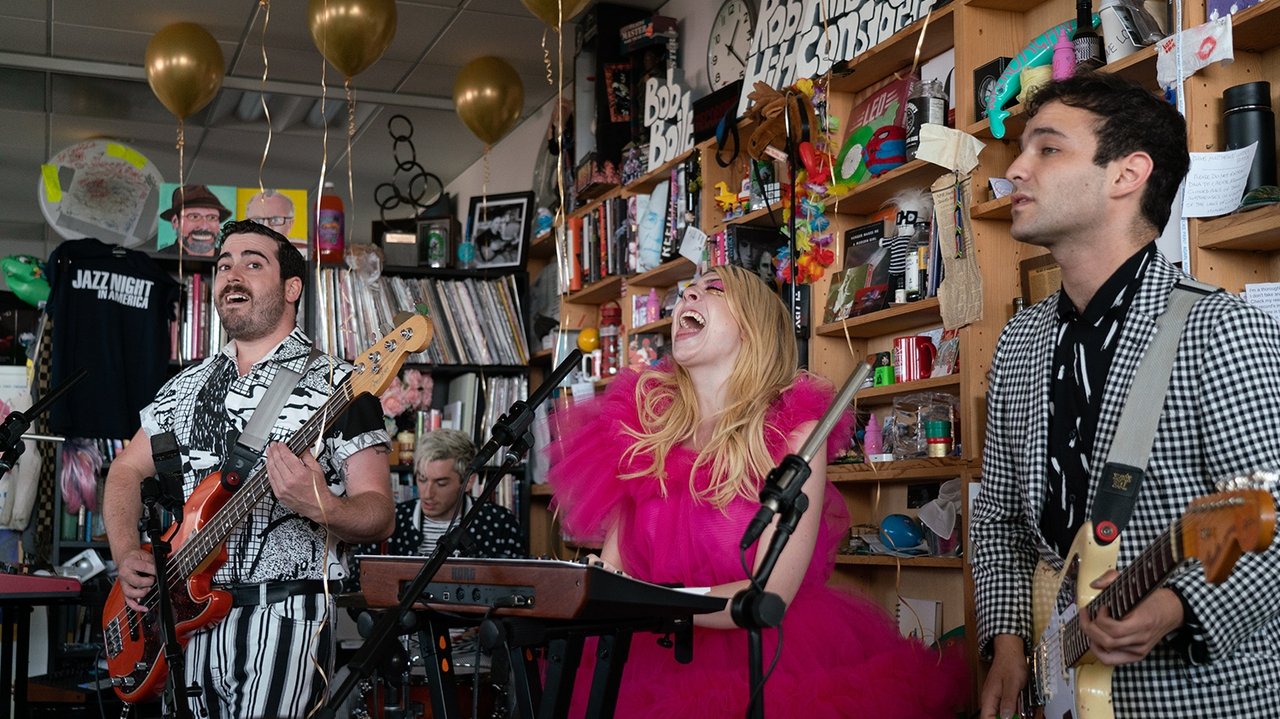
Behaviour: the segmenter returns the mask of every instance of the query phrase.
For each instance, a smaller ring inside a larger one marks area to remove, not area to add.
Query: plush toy
[[[0,259],[0,268],[10,289],[19,299],[38,308],[46,302],[50,294],[50,290],[43,262],[32,255],[15,255]]]
[[[810,182],[817,184],[826,185],[831,181],[831,173],[830,162],[826,154],[819,151],[811,142],[806,141],[799,144],[799,152]]]
[[[1006,130],[1004,122],[1011,113],[1003,109],[1006,104],[1017,95],[1021,87],[1021,71],[1027,68],[1051,64],[1055,44],[1060,32],[1066,32],[1069,36],[1074,34],[1076,26],[1075,20],[1070,20],[1053,27],[1034,39],[1027,47],[1022,50],[1004,70],[987,100],[988,116],[993,137],[999,139],[1004,137]],[[1100,25],[1100,17],[1095,12],[1092,16],[1092,23],[1095,28]]]
[[[721,209],[726,212],[730,211],[738,202],[738,195],[730,191],[725,181],[715,183],[714,188],[718,191],[713,199]]]
[[[878,176],[905,163],[905,131],[902,127],[894,125],[888,125],[880,128],[873,133],[865,149],[865,163],[867,171],[874,176]]]

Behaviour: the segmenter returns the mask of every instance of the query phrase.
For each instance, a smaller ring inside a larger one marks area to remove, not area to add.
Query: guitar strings
[[[269,486],[264,468],[251,475],[242,486],[215,515],[209,524],[194,531],[185,543],[166,560],[166,568],[168,576],[166,585],[171,593],[176,590],[189,579],[185,576],[207,560],[216,546],[221,544],[232,527],[219,523],[218,518],[226,513],[242,513],[261,500]],[[335,387],[334,392],[317,413],[307,420],[287,441],[290,450],[297,453],[307,448],[311,443],[310,435],[320,436],[328,416],[331,404],[350,402],[353,397],[350,386],[352,374],[348,376]],[[158,590],[153,587],[142,603],[149,610],[155,608],[159,602]],[[213,542],[206,539],[214,529],[224,529],[223,538]],[[128,612],[133,611],[126,605],[113,619],[127,622]],[[197,546],[214,545],[197,551]]]

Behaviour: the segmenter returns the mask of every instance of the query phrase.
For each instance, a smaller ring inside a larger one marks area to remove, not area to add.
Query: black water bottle
[[[1224,118],[1226,150],[1242,149],[1256,142],[1257,147],[1245,189],[1246,192],[1264,186],[1277,184],[1277,166],[1275,140],[1275,120],[1270,100],[1270,84],[1266,81],[1257,81],[1227,88],[1224,92]]]

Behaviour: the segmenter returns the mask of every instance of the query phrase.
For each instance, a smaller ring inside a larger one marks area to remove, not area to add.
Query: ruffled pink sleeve
[[[628,483],[643,482],[643,478],[625,481],[617,479],[623,453],[631,439],[621,430],[625,426],[633,426],[637,420],[634,396],[638,373],[625,369],[609,386],[604,394],[557,410],[551,417],[553,441],[548,450],[549,469],[548,482],[553,491],[552,507],[556,511],[565,534],[576,542],[598,546],[603,541],[606,529],[614,524],[625,502],[630,500]]]

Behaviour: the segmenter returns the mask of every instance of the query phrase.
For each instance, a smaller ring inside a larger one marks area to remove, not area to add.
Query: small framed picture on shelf
[[[532,191],[472,197],[468,216],[471,241],[475,248],[474,267],[478,269],[518,267],[524,267],[531,237],[531,225],[534,212]]]
[[[1051,255],[1046,254],[1024,260],[1019,263],[1022,297],[1027,307],[1039,302],[1055,292],[1061,287],[1061,277],[1060,268]]]
[[[889,284],[877,284],[860,288],[856,292],[853,306],[850,316],[860,316],[881,310],[888,306],[889,290]]]
[[[609,116],[611,121],[616,123],[629,122],[631,118],[631,100],[630,91],[631,63],[609,63],[605,65],[604,70]]]

